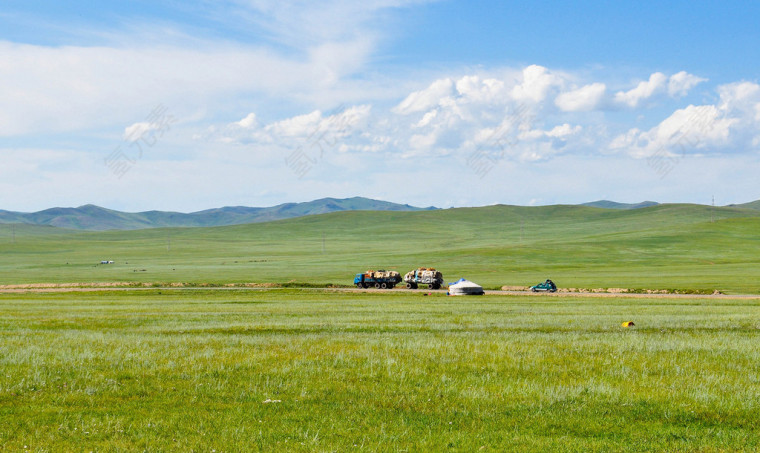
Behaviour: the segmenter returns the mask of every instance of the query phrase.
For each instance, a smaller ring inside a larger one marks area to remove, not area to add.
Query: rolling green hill
[[[126,230],[167,227],[203,227],[262,222],[333,212],[357,210],[386,211],[408,211],[431,210],[436,208],[421,208],[359,197],[345,199],[326,198],[302,203],[288,203],[266,208],[250,207],[227,207],[190,213],[155,211],[128,213],[116,211],[92,205],[87,205],[76,208],[53,208],[33,213],[21,213],[0,210],[0,223],[18,223],[55,226],[63,228],[89,230]]]
[[[203,228],[174,228],[93,232],[24,225],[0,226],[0,283],[65,282],[182,282],[223,284],[245,282],[300,282],[314,284],[350,284],[354,273],[371,268],[395,269],[402,273],[422,265],[440,268],[448,282],[463,276],[489,287],[536,284],[549,276],[562,287],[617,287],[624,288],[721,290],[731,292],[760,292],[760,210],[672,204],[632,210],[619,210],[572,206],[521,207],[501,206],[410,212],[349,211],[265,223]],[[115,260],[114,265],[99,265],[100,260]]]
[[[608,209],[636,209],[654,206],[659,204],[656,202],[650,201],[646,201],[638,203],[630,204],[626,203],[622,203],[606,200],[601,200],[593,202],[585,203],[580,206],[594,207]]]
[[[757,200],[752,202],[736,205],[730,205],[733,207],[738,207],[743,208],[760,210],[760,200]]]

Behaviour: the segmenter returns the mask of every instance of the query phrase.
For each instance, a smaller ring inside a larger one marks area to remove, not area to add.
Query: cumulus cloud
[[[560,153],[598,149],[606,155],[609,150],[626,153],[635,157],[643,157],[662,149],[668,150],[687,145],[691,151],[704,152],[722,147],[737,135],[740,116],[754,120],[760,113],[760,86],[750,83],[741,83],[723,86],[719,91],[724,104],[736,111],[739,107],[749,109],[745,114],[731,113],[728,108],[692,105],[676,110],[655,127],[643,131],[637,128],[617,129],[609,139],[604,132],[613,125],[591,123],[592,113],[614,105],[615,99],[609,95],[605,82],[592,82],[561,91],[570,81],[581,78],[556,75],[546,68],[534,65],[522,69],[520,77],[473,74],[435,79],[425,89],[410,92],[391,110],[377,110],[370,121],[371,103],[346,109],[340,116],[347,117],[351,111],[350,129],[361,133],[343,134],[339,149],[342,153],[384,152],[407,157],[434,150],[439,155],[471,152],[475,149],[509,150],[505,158],[526,162],[549,159]],[[296,145],[337,119],[336,115],[314,111],[260,126],[254,113],[222,129],[220,141],[244,143],[285,143],[294,139]],[[669,94],[680,95],[704,80],[683,71],[668,77],[661,73],[655,73],[631,90],[618,92],[614,97],[626,106],[641,106],[646,99]],[[548,96],[553,90],[559,93],[553,98]],[[548,128],[534,126],[548,124],[556,124]]]
[[[259,124],[255,113],[251,113],[241,120],[229,124],[220,129],[213,127],[209,129],[205,135],[198,135],[197,139],[211,140],[226,143],[248,144],[253,143],[265,144],[272,143],[304,143],[308,141],[328,140],[334,143],[336,139],[363,132],[367,132],[363,124],[370,116],[372,107],[368,104],[346,107],[326,114],[318,110],[305,114],[287,118],[264,125]]]
[[[453,80],[449,78],[445,78],[433,82],[430,86],[423,90],[413,92],[406,97],[399,105],[394,108],[394,112],[400,114],[404,115],[416,112],[425,111],[437,106],[444,100],[451,97],[454,92],[454,84]]]
[[[255,113],[251,113],[241,120],[235,123],[234,124],[242,128],[249,129],[257,127],[258,123],[257,118]]]
[[[428,112],[423,116],[423,117],[414,127],[418,128],[422,128],[432,123],[438,115],[439,110],[433,110]]]
[[[470,102],[490,103],[497,102],[505,97],[505,82],[494,78],[487,78],[484,80],[476,75],[463,77],[456,82],[456,90],[459,95],[463,97],[465,101]]]
[[[724,85],[717,87],[721,102],[720,107],[725,110],[736,110],[747,111],[754,107],[760,100],[760,85],[752,82],[743,81]]]
[[[638,83],[636,87],[630,90],[617,92],[614,97],[614,101],[620,105],[631,108],[639,107],[645,101],[651,99],[657,96],[666,94],[672,97],[682,97],[687,95],[690,90],[700,83],[704,82],[708,79],[706,79],[681,71],[669,77],[660,72],[656,72],[650,75],[649,79]]]
[[[632,156],[637,158],[648,157],[657,153],[668,155],[693,153],[716,147],[720,150],[725,150],[732,138],[732,128],[737,124],[737,119],[728,117],[718,107],[711,105],[704,105],[698,106],[690,105],[685,108],[676,110],[673,114],[648,131],[641,131],[635,128],[614,138],[610,144],[610,148],[625,151]]]
[[[513,98],[519,101],[534,102],[538,103],[544,100],[553,88],[561,87],[564,83],[562,78],[550,72],[547,68],[537,65],[530,65],[523,70],[522,75],[522,82],[514,87],[511,92]]]
[[[654,95],[665,90],[668,78],[665,74],[658,72],[651,74],[651,75],[648,81],[642,81],[634,88],[628,91],[621,91],[615,94],[615,101],[626,106],[633,108],[637,107],[641,102],[650,98]]]
[[[671,75],[668,82],[668,94],[672,97],[682,97],[688,94],[690,90],[700,83],[707,81],[707,79],[696,76],[683,71]]]
[[[580,125],[572,126],[566,122],[565,124],[559,125],[547,131],[538,129],[526,131],[520,134],[519,137],[522,140],[528,139],[549,138],[556,138],[560,139],[577,134],[583,129]]]
[[[590,84],[569,92],[561,93],[555,100],[555,104],[562,110],[567,112],[582,111],[587,111],[592,110],[598,107],[606,94],[606,85],[603,83],[596,83]]]

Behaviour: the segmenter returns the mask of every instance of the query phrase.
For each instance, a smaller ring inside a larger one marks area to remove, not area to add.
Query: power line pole
[[[711,220],[711,223],[714,223],[714,215],[715,203],[714,194],[712,197]]]

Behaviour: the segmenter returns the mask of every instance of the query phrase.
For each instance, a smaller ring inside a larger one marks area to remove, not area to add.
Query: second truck
[[[422,267],[409,272],[404,276],[404,282],[406,282],[406,287],[410,289],[416,289],[421,285],[428,285],[428,288],[433,289],[440,289],[443,285],[444,282],[442,273],[433,268],[426,268]]]

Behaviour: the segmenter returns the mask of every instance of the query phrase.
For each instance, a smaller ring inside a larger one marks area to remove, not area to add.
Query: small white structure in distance
[[[482,286],[476,284],[463,278],[454,283],[449,285],[449,289],[448,294],[452,296],[463,295],[484,295],[485,293]]]

